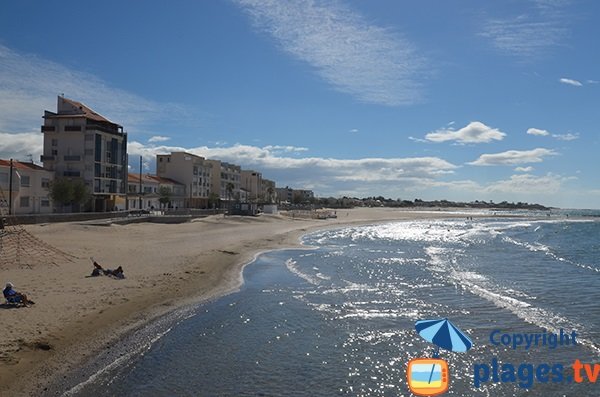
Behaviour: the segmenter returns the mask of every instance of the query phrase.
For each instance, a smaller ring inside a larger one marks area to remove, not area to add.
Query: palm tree
[[[229,182],[230,183],[227,183],[226,187],[228,198],[228,204],[229,202],[228,208],[229,206],[228,212],[231,213],[231,200],[233,192],[233,191],[235,187],[233,183]]]

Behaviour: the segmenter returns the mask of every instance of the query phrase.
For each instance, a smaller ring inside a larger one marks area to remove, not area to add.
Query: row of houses
[[[309,199],[313,197],[312,191],[277,188],[275,182],[264,178],[261,172],[243,169],[237,165],[184,152],[174,152],[156,155],[156,174],[128,173],[127,135],[122,126],[111,121],[79,102],[59,96],[56,112],[45,111],[41,128],[44,142],[41,160],[43,167],[28,162],[0,160],[0,188],[4,197],[3,206],[7,206],[16,214],[55,212],[59,203],[52,203],[50,189],[52,181],[59,178],[74,181],[81,181],[91,197],[81,210],[100,212],[133,209],[172,208],[212,208],[233,202],[269,203],[282,202],[295,202],[299,199]]]

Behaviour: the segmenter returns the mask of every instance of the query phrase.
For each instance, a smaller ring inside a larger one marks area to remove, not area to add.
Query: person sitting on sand
[[[123,270],[121,266],[120,266],[116,269],[113,270],[109,269],[105,269],[94,260],[92,259],[94,267],[94,269],[91,275],[92,276],[98,276],[102,274],[109,276],[112,276],[119,279],[123,279],[125,278]]]
[[[36,303],[30,300],[25,294],[18,292],[14,289],[14,285],[10,282],[8,282],[4,290],[3,289],[3,294],[6,299],[9,303],[17,303],[26,305],[30,304],[34,304]]]

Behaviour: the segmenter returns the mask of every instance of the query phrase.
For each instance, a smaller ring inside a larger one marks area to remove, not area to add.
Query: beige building
[[[208,199],[210,192],[212,176],[212,165],[205,158],[184,152],[172,152],[171,154],[157,155],[156,163],[157,167],[157,176],[164,178],[168,178],[178,182],[185,186],[186,191],[185,208],[208,208]]]
[[[241,168],[240,166],[218,160],[205,160],[212,166],[211,183],[211,187],[210,192],[218,195],[220,200],[227,201],[240,200]],[[232,187],[230,192],[228,186]]]
[[[51,213],[53,210],[50,195],[50,184],[54,177],[54,173],[32,163],[21,162],[17,161],[12,161],[12,189],[10,185],[10,175],[11,165],[9,160],[0,160],[0,187],[2,194],[7,206],[2,208],[3,215],[7,215],[9,211],[13,214],[28,214]],[[9,206],[9,198],[11,202]]]
[[[57,106],[57,112],[44,111],[44,124],[41,128],[44,138],[44,150],[41,159],[45,169],[51,170],[57,178],[82,179],[92,195],[92,201],[88,209],[92,211],[102,212],[112,210],[116,207],[117,202],[125,197],[127,178],[127,134],[123,132],[123,127],[107,119],[81,103],[59,96]]]
[[[251,170],[241,170],[241,189],[245,190],[247,195],[247,201],[251,202],[255,202],[262,201],[263,194],[262,187],[262,173]]]

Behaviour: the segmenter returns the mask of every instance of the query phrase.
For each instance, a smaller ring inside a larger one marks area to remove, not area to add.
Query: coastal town
[[[0,182],[5,210],[9,215],[40,214],[76,212],[146,211],[164,209],[202,209],[233,208],[233,204],[244,204],[245,211],[256,214],[259,205],[281,203],[288,204],[309,202],[315,198],[312,190],[277,186],[276,182],[265,178],[259,170],[245,170],[239,165],[215,159],[208,159],[188,152],[174,152],[156,155],[156,173],[143,172],[142,158],[137,159],[127,153],[128,136],[123,127],[99,114],[84,104],[60,95],[57,99],[57,112],[45,111],[41,128],[43,135],[43,154],[40,159],[41,166],[32,161],[21,161],[14,159],[0,159]],[[137,167],[137,172],[129,171]]]

